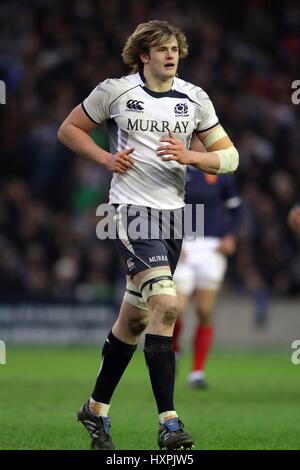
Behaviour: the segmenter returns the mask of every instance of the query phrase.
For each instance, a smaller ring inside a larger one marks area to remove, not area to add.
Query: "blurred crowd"
[[[300,5],[297,1],[279,2],[252,0],[240,2],[228,11],[227,2],[166,0],[71,0],[66,2],[51,0],[11,0],[0,2],[0,79],[5,81],[7,89],[7,104],[0,106],[1,171],[0,182],[0,294],[2,300],[13,300],[109,302],[113,299],[121,268],[114,249],[109,242],[99,242],[96,237],[96,207],[107,200],[110,176],[105,170],[73,155],[56,140],[57,129],[70,110],[84,99],[102,79],[124,75],[127,71],[121,59],[121,51],[125,40],[138,23],[153,19],[165,19],[177,25],[186,33],[190,45],[188,57],[182,61],[179,71],[181,77],[202,87],[211,97],[221,122],[239,149],[240,161],[237,181],[244,203],[244,211],[237,252],[232,260],[226,283],[227,288],[259,293],[270,292],[285,295],[294,295],[300,292],[300,244],[287,228],[287,214],[300,192],[300,107],[291,102],[292,82],[300,78]],[[99,128],[94,134],[95,141],[107,148],[106,128]]]

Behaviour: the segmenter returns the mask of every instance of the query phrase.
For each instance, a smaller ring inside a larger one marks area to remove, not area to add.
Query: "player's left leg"
[[[171,270],[169,266],[163,266],[153,269],[149,269],[139,273],[133,278],[149,308],[149,323],[146,331],[145,340],[145,357],[149,372],[153,393],[156,401],[159,417],[159,425],[158,444],[160,448],[174,449],[181,448],[192,448],[194,444],[194,439],[185,431],[182,423],[179,419],[173,402],[175,371],[175,356],[172,344],[172,337],[174,324],[178,314],[175,284],[172,278]]]

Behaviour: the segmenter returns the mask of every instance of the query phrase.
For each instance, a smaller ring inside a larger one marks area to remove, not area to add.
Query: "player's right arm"
[[[99,125],[93,122],[86,114],[83,110],[81,105],[79,105],[73,109],[69,115],[61,125],[58,131],[58,140],[80,156],[87,158],[103,166],[111,172],[124,173],[132,166],[134,161],[130,155],[134,150],[133,148],[129,148],[115,154],[114,155],[106,151],[96,144],[90,136],[89,133]]]

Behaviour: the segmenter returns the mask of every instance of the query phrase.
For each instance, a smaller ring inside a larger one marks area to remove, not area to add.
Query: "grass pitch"
[[[190,390],[186,385],[186,376],[189,370],[190,357],[186,353],[180,361],[176,380],[175,397],[176,408],[187,429],[196,439],[196,450],[213,449],[300,449],[300,416],[299,407],[300,385],[300,366],[292,365],[289,352],[259,353],[218,351],[211,354],[207,370],[210,387],[207,391]],[[100,361],[100,355],[97,348],[7,348],[7,365],[0,365],[0,449],[89,449],[89,434],[75,419],[75,412],[89,396],[94,384]],[[132,360],[113,397],[110,415],[112,423],[112,437],[118,450],[156,450],[157,424],[157,413],[142,352],[138,351]]]

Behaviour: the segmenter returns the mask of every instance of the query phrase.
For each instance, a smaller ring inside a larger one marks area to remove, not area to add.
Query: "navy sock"
[[[137,345],[131,345],[123,342],[118,339],[110,332],[102,350],[102,362],[101,369],[98,376],[92,396],[93,399],[98,402],[109,404],[114,391],[130,361],[136,349]]]
[[[175,355],[172,344],[172,337],[160,336],[161,335],[145,334],[145,340],[144,353],[149,372],[153,391],[159,413],[175,409],[173,401],[175,373]]]

